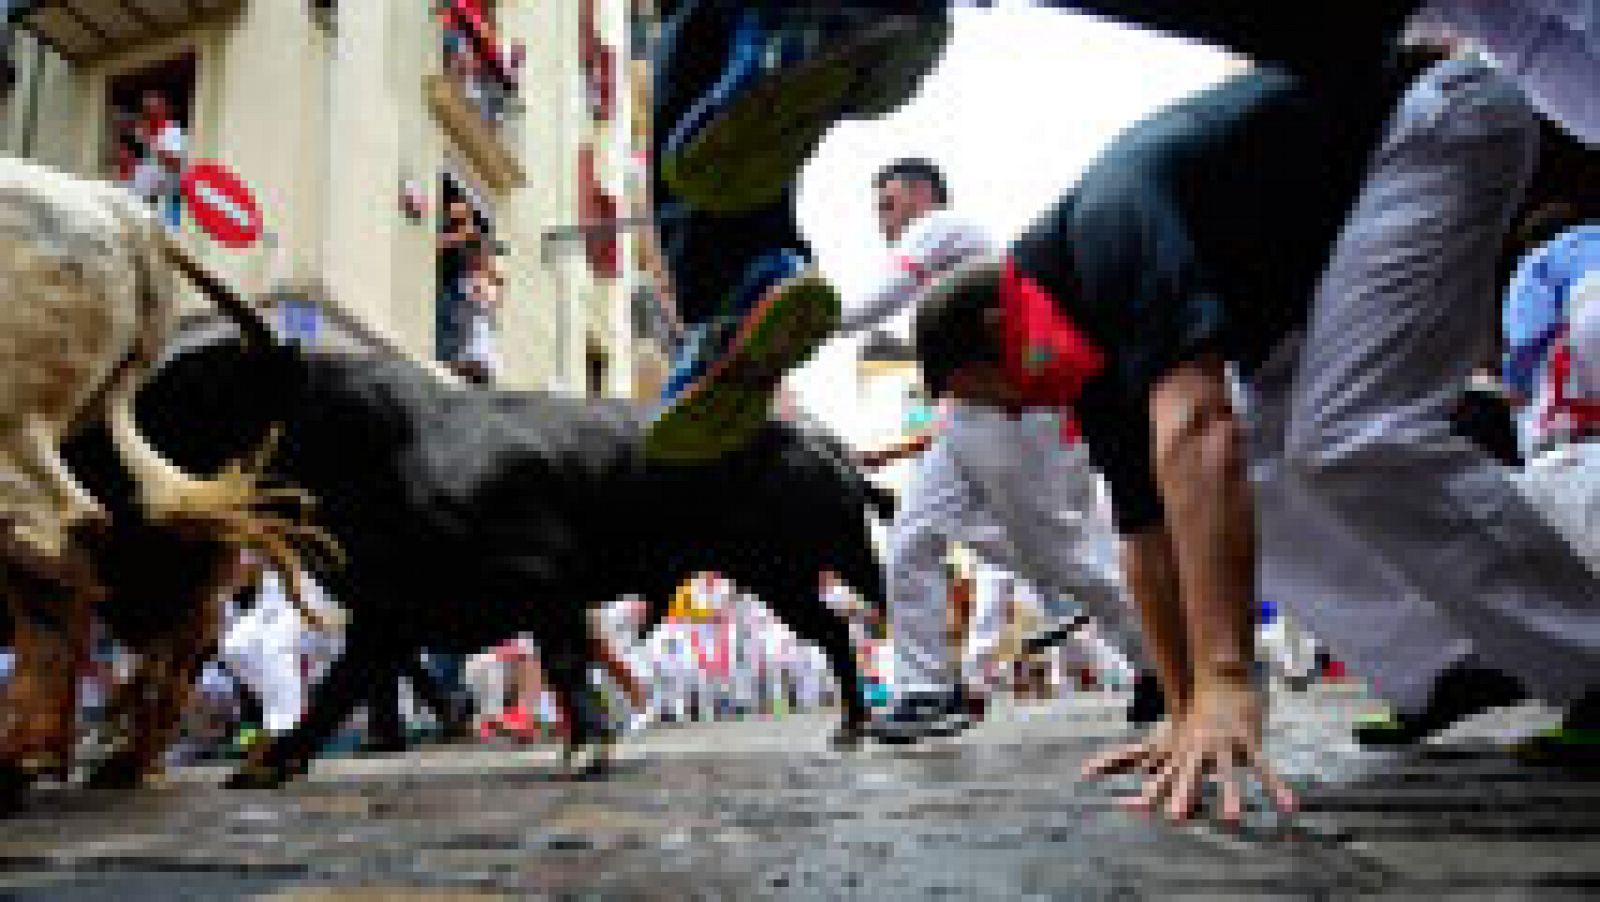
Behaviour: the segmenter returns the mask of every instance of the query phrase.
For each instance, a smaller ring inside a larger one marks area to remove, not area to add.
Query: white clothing
[[[1059,686],[1061,670],[1070,664],[1088,668],[1105,687],[1131,687],[1138,673],[1133,663],[1106,638],[1098,623],[1091,618],[1084,621],[1056,646],[1052,655],[1054,680]],[[1018,610],[1026,609],[1047,617],[1061,618],[1064,613],[1060,602],[1051,602],[1028,582],[1018,580],[1014,585],[1013,599]]]
[[[1477,43],[1523,88],[1540,111],[1590,145],[1600,144],[1600,22],[1600,0],[1434,0],[1422,10],[1423,21],[1443,25],[1448,30]]]
[[[298,723],[305,703],[306,679],[302,672],[302,655],[321,657],[338,639],[320,635],[306,625],[288,598],[282,579],[274,571],[266,570],[262,575],[255,606],[231,624],[221,644],[219,658],[258,698],[263,708],[264,728],[275,735],[287,732]],[[308,607],[326,615],[335,613],[335,607],[312,577],[302,575],[303,600]]]
[[[885,332],[908,343],[914,304],[929,285],[963,261],[996,252],[995,244],[984,229],[946,210],[934,210],[912,222],[891,251],[890,271],[867,295],[845,299],[839,331],[847,335],[883,324]]]
[[[1585,560],[1590,569],[1600,574],[1600,440],[1591,437],[1582,441],[1558,443],[1533,460],[1515,478],[1516,486]],[[1586,277],[1569,294],[1567,316],[1567,346],[1570,351],[1571,370],[1563,389],[1568,398],[1592,401],[1600,400],[1600,273]],[[1553,388],[1547,384],[1542,389],[1539,407],[1547,408],[1552,404]]]
[[[473,697],[476,718],[480,724],[494,722],[502,717],[505,709],[507,689],[507,665],[496,652],[490,651],[471,655],[466,660],[463,666],[463,678]]]
[[[1560,705],[1588,690],[1600,665],[1600,582],[1515,488],[1506,471],[1452,431],[1450,414],[1471,370],[1487,349],[1482,323],[1493,321],[1495,261],[1534,164],[1537,130],[1532,111],[1514,88],[1484,64],[1458,59],[1435,67],[1409,90],[1374,159],[1374,166],[1325,271],[1299,352],[1288,352],[1275,380],[1264,372],[1250,375],[1258,416],[1258,504],[1263,593],[1294,612],[1329,648],[1408,714],[1421,705],[1440,670],[1470,655],[1520,680],[1535,695]]]
[[[169,154],[181,161],[185,153],[186,139],[182,126],[175,122],[169,122],[153,137],[153,148],[136,163],[131,178],[130,187],[134,194],[148,201],[153,201],[176,195],[179,189],[180,174],[169,169],[162,163],[159,154]]]
[[[1309,680],[1316,672],[1316,643],[1308,633],[1281,614],[1269,623],[1261,626],[1257,633],[1257,644],[1260,658],[1283,680]]]
[[[497,375],[500,369],[500,360],[497,348],[497,334],[492,314],[476,309],[469,316],[467,326],[467,337],[462,356],[465,361],[480,364],[492,376]]]
[[[999,669],[1001,662],[997,660],[1005,627],[1010,618],[1010,608],[1016,584],[1013,575],[1004,568],[980,561],[973,578],[973,601],[962,653],[962,680],[969,686],[991,686],[999,683]]]
[[[897,693],[937,691],[949,685],[948,586],[941,566],[950,542],[961,542],[987,562],[1002,567],[1047,590],[1047,599],[1074,600],[1105,622],[1128,651],[1137,655],[1139,641],[1121,585],[1114,531],[1100,499],[1099,480],[1082,445],[1067,447],[1062,440],[1058,416],[1037,411],[1017,417],[972,405],[954,404],[946,427],[919,459],[911,490],[890,528],[888,560],[889,618],[895,650],[894,679]]]

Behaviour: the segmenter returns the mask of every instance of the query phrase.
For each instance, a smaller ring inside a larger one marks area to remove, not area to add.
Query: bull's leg
[[[0,770],[11,775],[0,782],[28,781],[39,775],[65,776],[75,739],[77,680],[88,654],[91,599],[89,594],[0,565],[0,589],[13,622],[15,659],[13,675],[0,702]]]
[[[847,621],[823,605],[818,597],[817,580],[814,576],[808,580],[793,580],[779,590],[757,586],[757,593],[798,637],[818,645],[827,657],[831,671],[837,682],[842,703],[842,722],[830,740],[835,748],[846,749],[858,747],[865,737],[870,714],[864,694],[857,657]]]
[[[74,525],[87,520],[103,521],[106,513],[71,474],[60,457],[58,428],[38,418],[31,418],[9,433],[0,468],[0,510],[14,511],[11,533],[18,542],[48,560],[60,559],[66,553]]]
[[[398,659],[376,642],[365,639],[357,626],[353,624],[346,649],[333,663],[325,677],[313,690],[308,711],[298,726],[289,733],[258,745],[243,765],[227,782],[228,788],[273,788],[307,771],[312,760],[367,695],[367,689],[381,680],[395,681],[398,674]]]
[[[585,650],[589,647],[588,630],[578,625],[578,635],[563,632],[562,638],[570,642],[548,648],[541,656],[547,678],[563,710],[568,727],[564,756],[567,769],[575,776],[597,775],[608,766],[611,749],[615,738],[606,717],[599,695],[589,680],[590,660]]]
[[[162,755],[175,740],[202,666],[216,650],[218,627],[217,612],[208,604],[192,611],[185,621],[158,639],[145,655],[128,699],[117,699],[128,706],[127,715],[114,709],[113,723],[126,729],[123,744],[90,776],[89,785],[96,788],[132,788],[156,772]]]
[[[399,688],[400,673],[406,669],[402,665],[394,677],[374,683],[370,688],[366,698],[367,718],[367,735],[361,749],[369,753],[397,753],[405,751],[407,747]]]

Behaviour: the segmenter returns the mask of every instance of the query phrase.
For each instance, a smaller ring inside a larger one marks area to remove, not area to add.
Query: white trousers
[[[229,669],[260,702],[263,712],[263,728],[274,736],[293,730],[302,715],[305,702],[305,685],[301,670],[298,634],[285,636],[264,628],[260,618],[254,616],[259,607],[240,618],[229,631],[222,644],[219,656]]]
[[[1046,590],[1052,598],[1073,599],[1108,625],[1126,650],[1138,655],[1138,637],[1120,581],[1115,540],[1096,476],[1082,448],[1062,445],[1054,416],[1025,415],[1015,419],[1002,412],[958,404],[944,430],[917,461],[911,489],[890,530],[887,561],[890,629],[895,651],[892,675],[897,693],[939,691],[953,680],[947,631],[948,587],[942,563],[951,542],[966,544],[986,562],[1011,571]]]
[[[1534,694],[1559,705],[1574,700],[1600,675],[1600,581],[1514,486],[1511,474],[1451,430],[1449,414],[1474,364],[1483,359],[1497,301],[1494,264],[1535,160],[1536,122],[1530,105],[1504,78],[1482,63],[1455,59],[1431,70],[1407,93],[1377,154],[1366,184],[1324,275],[1302,346],[1251,377],[1264,591],[1405,711],[1420,705],[1439,670],[1469,654],[1521,680]]]
[[[999,662],[996,658],[1001,650],[1002,634],[1010,618],[1010,608],[1016,589],[1016,580],[1009,571],[986,562],[979,562],[975,576],[972,611],[967,627],[962,654],[961,677],[967,684],[976,686],[991,685],[997,682]]]
[[[478,723],[490,722],[499,719],[504,713],[507,688],[507,672],[509,665],[494,653],[486,652],[468,656],[463,669],[463,677],[474,699]]]
[[[1261,657],[1276,675],[1285,680],[1304,680],[1313,676],[1316,669],[1316,644],[1310,635],[1280,614],[1272,623],[1262,626],[1257,632],[1257,644]]]

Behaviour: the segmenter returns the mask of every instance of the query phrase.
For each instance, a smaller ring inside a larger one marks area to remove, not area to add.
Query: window
[[[187,54],[111,78],[108,83],[108,121],[105,165],[110,178],[121,183],[157,208],[168,225],[175,228],[181,223],[180,180],[191,151],[191,115],[196,83],[196,61],[193,54]]]
[[[441,180],[441,220],[438,243],[436,310],[436,353],[440,361],[475,385],[492,383],[499,366],[495,323],[504,286],[498,259],[502,250],[495,238],[493,220],[471,194],[454,178],[446,173]]]

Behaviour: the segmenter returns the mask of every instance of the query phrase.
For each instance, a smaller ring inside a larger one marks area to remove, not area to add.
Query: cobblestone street
[[[1155,826],[1119,810],[1112,791],[1072,779],[1086,752],[1120,733],[1120,699],[1110,695],[1004,708],[965,738],[911,751],[822,752],[826,723],[822,717],[656,730],[626,745],[616,775],[601,782],[558,780],[552,749],[434,748],[404,756],[324,762],[307,782],[278,793],[248,794],[211,789],[218,771],[179,772],[164,789],[129,795],[44,792],[29,815],[0,824],[0,897],[63,900],[210,898],[326,899],[463,898],[585,893],[639,897],[1013,898],[1034,895],[1086,898],[1197,897],[1589,897],[1600,889],[1600,784],[1592,775],[1535,771],[1513,764],[1496,741],[1551,722],[1551,712],[1529,708],[1485,718],[1429,747],[1405,753],[1361,753],[1346,739],[1349,721],[1368,704],[1347,690],[1325,689],[1278,697],[1274,752],[1303,791],[1306,811],[1289,821],[1262,814],[1237,834],[1209,826]]]

